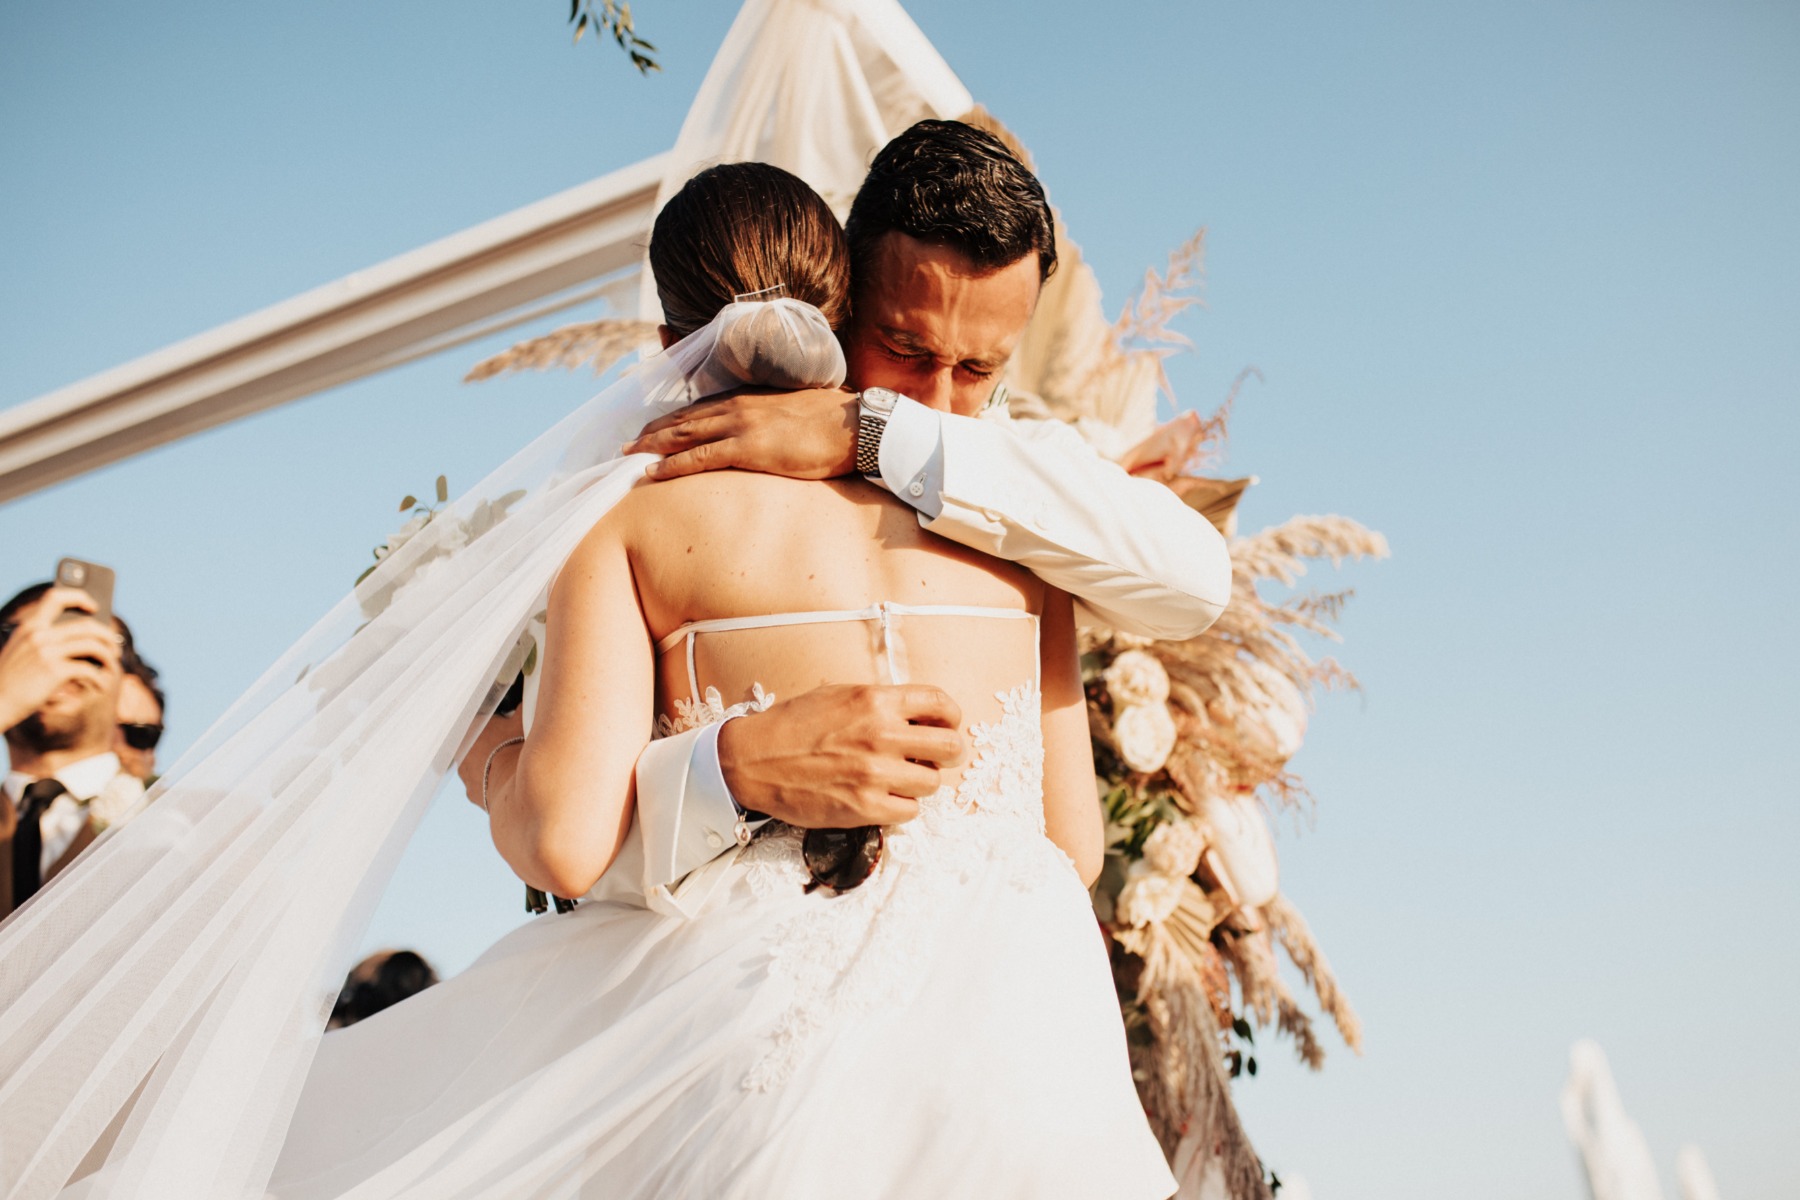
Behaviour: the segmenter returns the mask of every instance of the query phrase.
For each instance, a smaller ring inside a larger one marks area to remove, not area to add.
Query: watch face
[[[889,389],[878,387],[871,387],[863,391],[860,396],[861,403],[872,411],[884,415],[891,413],[894,409],[899,398],[899,394]]]

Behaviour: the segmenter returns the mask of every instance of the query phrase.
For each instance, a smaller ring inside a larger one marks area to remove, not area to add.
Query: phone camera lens
[[[80,587],[85,583],[85,569],[77,564],[68,564],[64,571],[65,581],[69,586]]]

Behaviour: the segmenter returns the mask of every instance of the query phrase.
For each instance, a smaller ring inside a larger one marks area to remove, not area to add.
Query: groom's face
[[[884,387],[901,393],[929,407],[962,415],[974,415],[983,407],[1020,340],[1035,307],[1040,289],[1039,264],[1034,254],[997,269],[979,267],[956,250],[889,231],[878,243],[865,277],[855,281],[855,313],[845,341],[850,383],[857,388]]]

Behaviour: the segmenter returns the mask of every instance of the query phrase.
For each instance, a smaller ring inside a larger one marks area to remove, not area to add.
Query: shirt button
[[[708,830],[705,837],[705,840],[709,848],[716,850],[723,846],[723,839],[719,833],[712,830]]]
[[[922,496],[924,489],[924,485],[920,482],[916,480],[909,485],[907,490],[909,495],[916,498]]]

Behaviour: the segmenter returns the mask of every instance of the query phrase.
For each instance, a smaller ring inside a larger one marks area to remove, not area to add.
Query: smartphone
[[[113,621],[113,601],[116,576],[112,568],[71,557],[64,557],[58,561],[53,579],[56,586],[80,589],[90,596],[95,606],[94,618],[110,629]],[[67,609],[56,618],[58,622],[85,616],[80,610]]]

